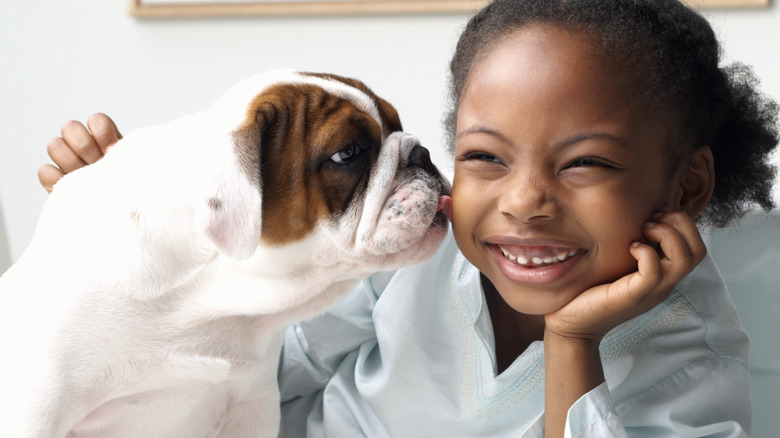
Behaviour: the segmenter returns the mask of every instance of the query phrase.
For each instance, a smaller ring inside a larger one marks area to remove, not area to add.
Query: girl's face
[[[668,170],[667,144],[671,136],[670,128],[657,111],[649,111],[637,96],[630,69],[623,71],[590,45],[586,35],[540,25],[521,28],[492,48],[473,68],[462,95],[457,121],[452,221],[455,238],[464,255],[491,281],[506,302],[520,313],[541,315],[557,310],[586,289],[616,279],[636,269],[636,260],[628,253],[631,242],[643,240],[642,228],[651,215],[665,206],[676,207],[673,177]]]

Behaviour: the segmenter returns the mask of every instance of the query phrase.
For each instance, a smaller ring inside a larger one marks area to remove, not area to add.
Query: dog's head
[[[445,214],[450,186],[431,162],[428,153],[413,136],[404,133],[396,110],[359,81],[332,75],[279,70],[251,78],[238,84],[215,103],[209,115],[225,126],[234,149],[236,176],[222,180],[207,201],[207,212],[204,225],[207,234],[221,251],[232,257],[243,258],[252,255],[258,247],[302,246],[316,254],[299,254],[300,258],[317,257],[324,266],[347,257],[368,271],[417,262],[432,254],[444,236],[448,222]]]

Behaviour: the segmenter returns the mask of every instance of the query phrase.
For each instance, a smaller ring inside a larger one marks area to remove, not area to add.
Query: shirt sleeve
[[[308,436],[317,436],[317,430],[321,428],[321,407],[323,391],[346,358],[351,354],[356,354],[360,346],[368,342],[375,342],[376,336],[372,315],[374,306],[378,298],[375,287],[376,283],[384,283],[393,273],[378,273],[359,284],[342,300],[322,315],[292,326],[286,331],[281,355],[278,376],[282,406],[282,415],[281,436],[299,437]]]
[[[565,427],[564,437],[568,438],[581,437],[628,437],[622,422],[618,416],[610,395],[607,383],[603,383],[592,390],[579,399],[569,410]]]
[[[718,357],[691,364],[637,395],[615,406],[606,382],[586,394],[570,408],[567,419],[565,436],[574,438],[597,437],[748,437],[750,433],[751,417],[751,407],[749,387],[749,373],[744,363],[737,359]]]

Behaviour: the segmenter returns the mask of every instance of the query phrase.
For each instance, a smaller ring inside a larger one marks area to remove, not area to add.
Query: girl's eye
[[[361,150],[359,146],[353,143],[352,143],[333,154],[330,158],[330,160],[339,165],[347,164],[353,161],[357,158],[361,152]]]
[[[493,155],[485,152],[473,152],[464,156],[463,159],[465,161],[472,160],[489,162],[494,163],[501,163],[500,159]]]
[[[601,167],[609,169],[614,169],[617,167],[609,162],[605,160],[592,157],[582,157],[574,160],[569,163],[565,168],[588,167]]]

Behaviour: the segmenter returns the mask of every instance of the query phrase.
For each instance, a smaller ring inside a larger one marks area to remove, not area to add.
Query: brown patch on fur
[[[278,245],[301,239],[311,232],[317,221],[337,216],[345,211],[356,197],[361,195],[367,184],[371,167],[375,162],[384,138],[387,134],[370,115],[360,110],[350,101],[337,97],[314,85],[306,84],[279,84],[268,88],[256,97],[251,104],[246,123],[233,134],[242,168],[253,180],[262,185],[262,239],[264,243]],[[400,129],[400,121],[394,109],[387,102],[379,103],[385,131]],[[337,152],[353,144],[361,148],[356,159],[348,164],[338,165],[330,159]],[[359,82],[348,83],[365,92],[367,88]]]
[[[259,188],[261,185],[259,164],[260,160],[259,149],[259,139],[260,135],[259,126],[253,121],[247,125],[242,127],[232,133],[233,139],[236,149],[239,166],[252,184]]]
[[[339,81],[351,86],[361,91],[370,97],[374,102],[378,110],[384,126],[384,130],[383,134],[387,136],[394,132],[403,130],[399,115],[394,107],[388,102],[377,95],[361,81],[354,79],[327,73],[302,73],[305,75],[331,80]]]
[[[210,198],[207,203],[208,203],[208,207],[212,210],[217,211],[221,209],[222,207],[222,203],[219,199],[215,198]]]

